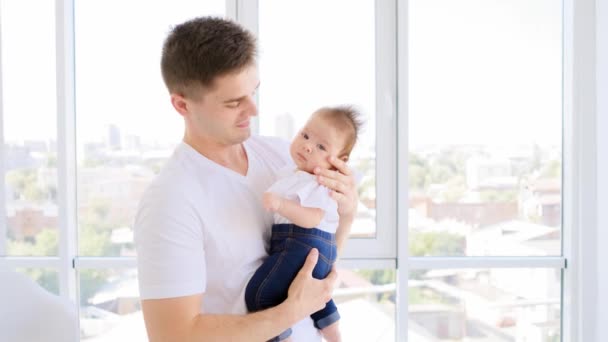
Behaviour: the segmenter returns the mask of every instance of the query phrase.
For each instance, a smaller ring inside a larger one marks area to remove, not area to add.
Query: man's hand
[[[338,203],[338,213],[342,219],[343,218],[353,219],[357,210],[358,198],[358,194],[356,186],[355,178],[351,170],[344,161],[334,157],[329,157],[329,161],[338,171],[329,170],[318,167],[314,169],[318,182],[323,185],[332,190],[330,196]]]
[[[282,198],[278,195],[274,193],[270,192],[265,192],[263,195],[262,203],[263,201],[263,206],[267,211],[274,212],[278,211],[280,209],[282,202]]]
[[[338,249],[338,255],[340,255],[345,242],[349,235],[357,210],[358,200],[359,202],[355,178],[352,172],[345,162],[335,157],[331,157],[327,160],[334,166],[337,171],[322,169],[316,167],[314,171],[320,184],[332,189],[330,195],[338,204],[339,224],[336,233],[336,241]]]
[[[315,312],[324,308],[326,304],[331,298],[334,285],[337,279],[337,273],[334,268],[325,279],[321,280],[313,278],[312,274],[317,262],[319,254],[318,250],[313,248],[310,252],[303,266],[289,288],[288,293],[288,297],[285,302],[291,302],[293,306],[295,317],[305,317]]]

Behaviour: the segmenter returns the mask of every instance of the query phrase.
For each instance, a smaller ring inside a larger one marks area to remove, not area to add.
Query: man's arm
[[[279,214],[298,226],[305,228],[314,228],[318,226],[324,215],[324,210],[317,208],[304,207],[297,202],[282,197],[272,192],[266,192],[263,196],[263,205],[266,210],[279,213]]]
[[[330,196],[336,201],[338,205],[339,223],[336,234],[336,241],[339,255],[349,234],[356,214],[358,202],[358,196],[355,178],[351,170],[344,161],[334,157],[329,157],[328,161],[335,167],[336,171],[316,167],[314,172],[317,176],[318,182],[323,185],[332,190]]]
[[[340,255],[344,245],[350,233],[353,221],[354,221],[354,217],[347,217],[343,215],[340,215],[339,224],[336,233],[336,237],[337,251],[338,255]]]
[[[289,327],[312,313],[322,309],[329,300],[337,274],[333,271],[323,280],[313,279],[312,272],[318,259],[318,251],[314,248],[308,256],[304,265],[290,286],[287,299],[277,306],[263,311],[244,315],[221,315],[201,313],[203,294],[167,299],[149,299],[141,302],[149,340],[153,342],[180,341],[264,341],[278,335]]]

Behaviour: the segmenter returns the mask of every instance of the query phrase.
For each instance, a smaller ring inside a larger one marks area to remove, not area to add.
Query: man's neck
[[[192,139],[185,135],[183,141],[208,159],[222,166],[232,170],[242,175],[246,175],[248,168],[248,158],[243,143],[230,145],[221,144],[216,142],[210,141],[203,139]]]

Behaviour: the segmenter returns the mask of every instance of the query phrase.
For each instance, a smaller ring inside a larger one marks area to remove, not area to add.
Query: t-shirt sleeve
[[[172,191],[168,192],[158,188],[151,188],[145,193],[139,206],[134,225],[140,295],[141,299],[151,299],[170,298],[197,294],[205,292],[206,284],[206,268],[203,231],[201,221],[193,207],[183,196]]]
[[[305,207],[315,208],[319,208],[325,210],[331,205],[331,202],[334,202],[329,195],[329,191],[326,187],[319,185],[315,182],[309,182],[304,186],[300,186],[297,190],[297,194],[300,204]]]
[[[331,227],[333,232],[337,226],[339,219],[337,212],[337,203],[330,197],[328,188],[324,186],[318,185],[316,181],[311,183],[313,185],[300,188],[297,194],[298,197],[302,206],[312,208],[319,208],[325,211],[323,218],[317,227],[319,228],[327,230]]]

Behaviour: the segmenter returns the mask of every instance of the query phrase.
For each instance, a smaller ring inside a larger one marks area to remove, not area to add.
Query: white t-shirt
[[[185,143],[180,144],[161,172],[145,192],[140,203],[134,225],[140,293],[141,299],[173,298],[201,293],[205,294],[201,310],[206,313],[243,314],[247,312],[244,299],[244,290],[249,279],[267,256],[267,252],[272,216],[263,209],[261,200],[263,192],[276,180],[276,172],[290,163],[287,142],[274,138],[253,136],[243,143],[249,160],[247,175],[243,176],[208,159]],[[320,335],[308,317],[293,328],[294,341],[320,341]]]
[[[330,233],[335,234],[337,229],[339,218],[337,210],[337,202],[330,197],[328,188],[318,183],[315,175],[297,169],[292,166],[288,166],[278,172],[279,179],[266,191],[275,193],[290,200],[294,200],[304,207],[324,209],[324,216],[316,228]],[[288,219],[275,212],[274,217],[274,223],[291,223]]]

